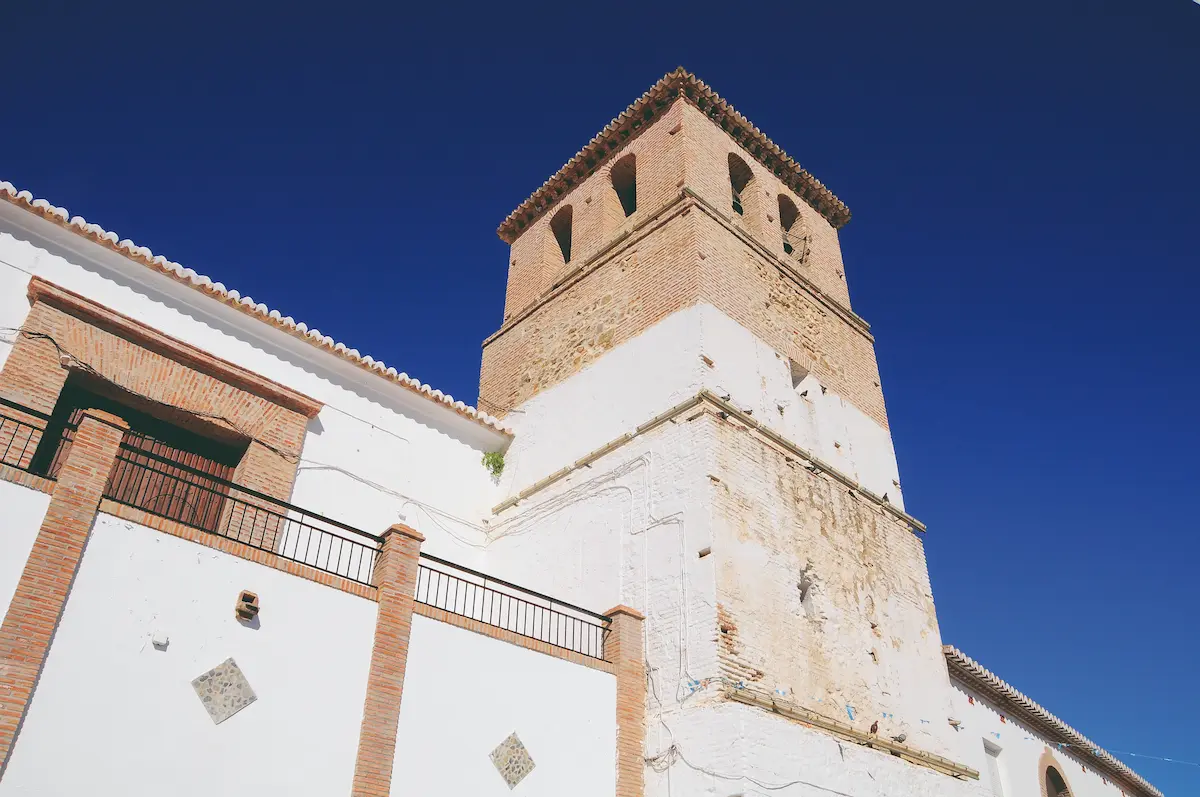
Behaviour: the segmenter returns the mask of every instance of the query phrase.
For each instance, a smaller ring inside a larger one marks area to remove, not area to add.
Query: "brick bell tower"
[[[850,793],[877,793],[843,773],[851,756],[840,742],[865,740],[874,720],[891,756],[871,751],[855,768],[896,767],[900,758],[937,771],[933,756],[953,757],[955,741],[947,722],[950,693],[918,520],[906,514],[869,324],[852,311],[838,237],[851,213],[835,195],[695,76],[679,68],[658,81],[508,217],[497,232],[511,247],[503,323],[484,343],[479,402],[515,425],[510,491],[529,506],[549,474],[571,474],[586,453],[609,441],[659,435],[645,445],[672,480],[649,488],[644,528],[662,527],[661,516],[687,518],[681,541],[659,561],[637,527],[625,534],[615,594],[593,590],[588,579],[607,579],[599,565],[545,589],[592,602],[623,602],[647,613],[649,669],[663,679],[646,740],[647,755],[662,764],[672,747],[703,768],[779,782],[798,765],[830,772],[829,784]],[[648,422],[692,395],[698,406],[651,433]],[[696,789],[712,789],[716,780],[689,769]],[[646,791],[666,791],[652,764]],[[584,556],[585,539],[557,561]],[[593,475],[618,453],[586,465]]]

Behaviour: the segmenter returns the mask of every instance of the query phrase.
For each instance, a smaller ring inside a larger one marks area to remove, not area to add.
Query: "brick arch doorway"
[[[1041,797],[1072,797],[1073,793],[1063,773],[1064,769],[1060,763],[1055,759],[1047,748],[1039,760],[1038,766],[1039,780],[1041,788]]]

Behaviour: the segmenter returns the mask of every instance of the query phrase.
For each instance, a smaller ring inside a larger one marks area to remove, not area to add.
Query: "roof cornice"
[[[1100,770],[1138,797],[1163,797],[1162,792],[1108,752],[952,645],[943,645],[943,651],[951,677],[994,703],[1012,717],[1043,734],[1047,741],[1091,752],[1087,759],[1096,769]]]
[[[638,136],[676,100],[681,98],[695,106],[738,142],[744,149],[816,210],[836,228],[844,226],[850,219],[850,210],[826,186],[801,166],[706,84],[684,68],[680,67],[662,78],[607,126],[504,220],[496,232],[510,244],[531,224],[544,214],[562,197],[591,174],[629,141]]]
[[[275,327],[294,337],[450,410],[484,428],[511,437],[512,433],[500,420],[375,359],[293,319],[224,285],[138,245],[78,216],[71,216],[65,208],[55,206],[43,199],[35,199],[29,191],[19,191],[10,183],[0,180],[0,199],[42,218],[89,241],[123,256],[128,260],[157,272],[260,321]]]

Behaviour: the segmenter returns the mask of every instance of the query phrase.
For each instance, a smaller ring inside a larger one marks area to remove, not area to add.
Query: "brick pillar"
[[[605,659],[616,666],[617,772],[616,797],[640,797],[644,796],[646,685],[644,638],[644,616],[632,608],[620,605],[605,613],[613,620],[604,646]]]
[[[29,705],[84,551],[100,501],[127,424],[116,416],[97,410],[88,410],[83,414],[72,446],[60,473],[48,508],[0,629],[0,773],[4,771]]]
[[[420,550],[424,537],[418,532],[404,525],[394,525],[384,533],[384,541],[375,570],[375,583],[378,589],[378,613],[352,790],[353,797],[387,797],[390,792],[401,700],[412,619]]]

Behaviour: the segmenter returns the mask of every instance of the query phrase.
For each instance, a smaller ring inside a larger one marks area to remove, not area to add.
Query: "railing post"
[[[420,550],[424,537],[412,528],[402,525],[394,525],[384,533],[382,548],[375,565],[375,584],[378,590],[378,613],[351,797],[389,797],[401,701],[412,620]]]
[[[6,767],[31,700],[81,561],[100,501],[127,424],[118,417],[95,409],[84,411],[70,452],[60,471],[53,495],[0,629],[0,776]]]
[[[645,721],[646,681],[644,639],[644,615],[629,607],[620,604],[606,613],[611,619],[611,626],[604,645],[604,658],[616,667],[617,772],[616,797],[643,797],[645,785]]]

